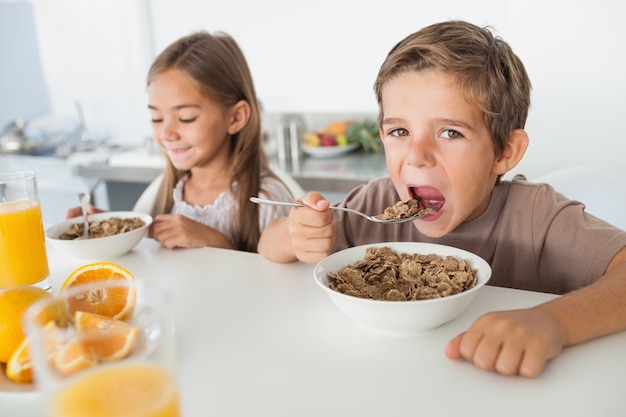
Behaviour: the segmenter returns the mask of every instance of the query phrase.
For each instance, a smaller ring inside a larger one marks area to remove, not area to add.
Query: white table
[[[383,336],[363,330],[341,314],[314,282],[312,276],[313,265],[272,263],[255,254],[207,248],[167,251],[151,240],[145,239],[133,252],[115,260],[139,277],[157,274],[175,282],[176,318],[180,344],[181,384],[184,416],[246,416],[461,416],[626,416],[626,332],[598,339],[579,346],[568,348],[535,380],[505,376],[483,371],[463,361],[450,361],[444,354],[445,343],[481,314],[490,310],[526,307],[551,299],[552,295],[485,286],[462,316],[430,333],[408,337]],[[30,416],[38,400],[36,393],[0,394],[0,416]],[[57,286],[80,262],[60,260],[58,254],[50,250],[52,281]]]

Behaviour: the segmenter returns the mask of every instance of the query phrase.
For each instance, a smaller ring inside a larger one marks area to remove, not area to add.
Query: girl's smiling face
[[[190,170],[197,167],[201,167],[218,160],[223,164],[227,163],[229,154],[230,132],[229,134],[230,110],[225,109],[215,101],[201,94],[199,90],[185,74],[177,70],[168,70],[156,76],[150,83],[148,88],[149,98],[149,105],[152,121],[152,136],[154,141],[160,145],[174,166],[180,170]]]
[[[381,137],[384,143],[388,172],[402,200],[413,198],[419,200],[421,207],[432,207],[437,213],[413,222],[421,232],[432,237],[441,237],[455,229],[459,224],[476,218],[486,210],[498,175],[503,173],[482,113],[477,107],[469,104],[463,97],[453,76],[435,71],[402,73],[389,80],[382,89],[382,103],[383,115],[381,127]]]

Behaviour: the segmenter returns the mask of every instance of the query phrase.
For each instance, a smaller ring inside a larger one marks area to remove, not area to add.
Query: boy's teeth
[[[438,211],[442,206],[443,205],[441,200],[421,200],[421,205],[425,208],[431,208],[435,210],[436,211]]]
[[[440,210],[445,204],[445,198],[441,192],[434,188],[430,187],[410,187],[410,194],[414,199],[418,200],[418,207],[421,209],[430,208],[436,211]]]

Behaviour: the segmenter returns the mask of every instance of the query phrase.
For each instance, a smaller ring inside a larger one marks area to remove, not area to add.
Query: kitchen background
[[[626,48],[626,2],[619,0],[532,0],[424,1],[320,0],[313,2],[281,0],[198,1],[190,0],[41,0],[19,1],[0,0],[0,131],[18,117],[27,120],[30,126],[44,132],[49,147],[41,146],[38,156],[0,155],[0,171],[31,168],[38,172],[45,223],[60,221],[67,207],[77,204],[76,193],[90,187],[103,207],[109,206],[110,194],[98,179],[79,176],[75,167],[108,161],[112,150],[141,149],[150,161],[149,116],[146,108],[145,75],[153,57],[174,39],[200,29],[228,32],[237,40],[248,59],[266,115],[266,128],[272,140],[279,122],[295,118],[312,129],[327,120],[348,115],[375,115],[376,107],[372,86],[378,69],[389,49],[404,36],[430,23],[453,18],[493,27],[524,61],[533,83],[532,104],[527,127],[531,140],[527,155],[513,173],[524,173],[531,179],[559,168],[577,165],[623,166],[626,153],[626,133],[620,126],[626,115]],[[133,154],[132,163],[143,166],[143,158]]]

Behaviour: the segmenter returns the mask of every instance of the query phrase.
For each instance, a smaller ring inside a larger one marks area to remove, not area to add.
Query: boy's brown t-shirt
[[[548,185],[528,182],[523,176],[517,176],[512,180],[495,185],[488,209],[478,218],[462,224],[449,234],[441,238],[431,238],[421,234],[413,224],[384,225],[369,222],[357,216],[336,212],[337,226],[335,251],[362,244],[397,241],[414,241],[436,243],[457,247],[474,253],[485,259],[492,267],[491,285],[561,294],[588,285],[599,278],[614,255],[626,245],[626,232],[584,211],[584,205],[580,202],[568,199]],[[340,205],[356,209],[368,214],[382,213],[385,209],[400,200],[389,178],[381,178],[354,189]]]

